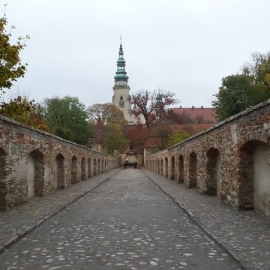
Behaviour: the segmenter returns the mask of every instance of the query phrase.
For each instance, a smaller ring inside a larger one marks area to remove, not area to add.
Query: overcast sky
[[[180,102],[177,106],[187,107],[196,106],[211,107],[211,103],[214,99],[213,94],[218,92],[222,77],[237,73],[245,62],[249,60],[253,52],[265,53],[270,51],[270,0],[101,0],[0,0],[1,6],[8,2],[6,13],[9,23],[17,27],[12,32],[12,37],[30,35],[27,45],[21,55],[22,63],[28,62],[28,69],[24,78],[20,78],[9,93],[22,92],[41,103],[46,98],[70,96],[77,97],[87,107],[97,103],[112,102],[114,79],[121,35],[127,72],[131,93],[143,89],[152,90],[164,89],[175,93]]]

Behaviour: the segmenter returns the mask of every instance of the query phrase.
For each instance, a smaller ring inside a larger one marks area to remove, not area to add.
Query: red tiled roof
[[[177,108],[172,108],[173,112],[177,114],[184,114],[189,115],[191,119],[196,121],[196,119],[198,116],[203,118],[203,122],[208,123],[216,123],[216,113],[214,108],[205,108],[202,106],[199,108],[192,107],[190,108],[181,108],[183,107]]]

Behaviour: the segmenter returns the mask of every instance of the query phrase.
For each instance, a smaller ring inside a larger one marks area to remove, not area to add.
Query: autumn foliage
[[[175,94],[168,91],[163,90],[159,89],[160,90],[151,92],[147,90],[140,90],[131,95],[131,99],[133,104],[134,104],[133,109],[129,112],[136,117],[143,117],[146,127],[148,128],[154,123],[165,115],[166,115],[166,108],[171,105],[175,104],[179,102],[175,97]]]
[[[45,131],[50,131],[45,121],[44,122],[41,106],[33,100],[28,101],[26,97],[17,96],[19,97],[12,99],[7,103],[3,102],[1,106],[0,107],[0,114],[7,117],[11,118],[15,120],[31,126]]]
[[[87,108],[86,112],[88,116],[88,121],[93,124],[97,124],[99,122],[103,122],[101,123],[105,125],[110,124],[126,124],[127,122],[125,119],[123,112],[117,107],[114,105],[110,103],[107,103],[103,104],[95,104]]]
[[[0,91],[4,92],[3,88],[11,88],[13,81],[20,77],[23,77],[25,73],[27,64],[23,65],[19,55],[20,51],[24,49],[25,45],[25,40],[29,38],[29,36],[24,37],[26,38],[19,37],[15,45],[10,44],[11,33],[6,31],[5,28],[7,24],[7,19],[4,15],[4,17],[0,18]],[[11,27],[14,28],[14,26]]]

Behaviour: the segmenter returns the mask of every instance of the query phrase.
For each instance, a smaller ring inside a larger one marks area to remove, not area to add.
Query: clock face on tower
[[[121,108],[125,107],[124,106],[123,96],[120,96],[119,107]]]
[[[123,108],[124,106],[124,102],[125,101],[121,100],[119,102],[119,107]]]

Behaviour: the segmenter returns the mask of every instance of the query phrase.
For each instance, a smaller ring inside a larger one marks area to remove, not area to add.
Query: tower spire
[[[117,61],[117,69],[115,77],[114,75],[115,82],[118,81],[125,81],[127,82],[129,77],[126,74],[128,73],[125,70],[125,61],[123,57],[124,53],[123,52],[122,41],[122,37],[120,34],[120,44],[119,53],[119,57]]]
[[[114,77],[114,86],[113,88],[114,94],[112,98],[112,103],[123,112],[125,119],[129,122],[127,123],[132,123],[134,122],[133,115],[132,116],[130,112],[131,106],[131,98],[129,93],[130,89],[128,82],[129,76],[128,78],[127,73],[125,70],[125,61],[123,55],[124,55],[122,43],[122,35],[120,35],[120,41],[119,56],[117,62],[117,69],[116,73]]]

